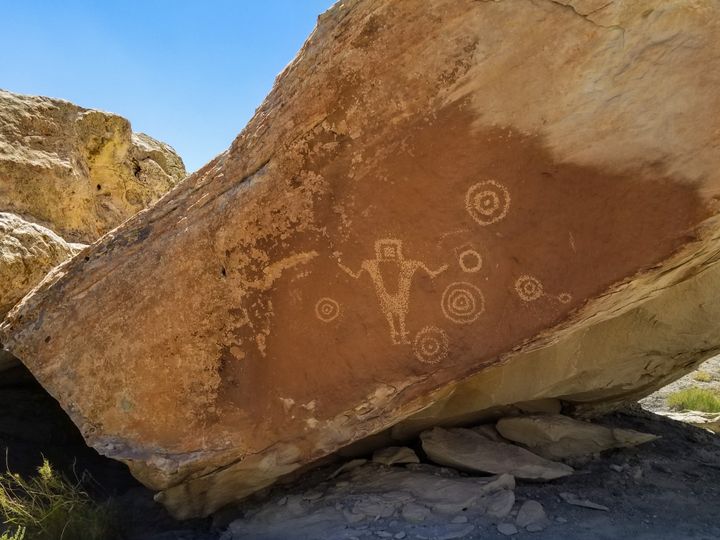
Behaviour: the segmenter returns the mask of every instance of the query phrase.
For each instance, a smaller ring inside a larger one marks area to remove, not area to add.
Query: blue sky
[[[129,119],[135,131],[145,132],[172,145],[184,160],[189,172],[195,170],[228,147],[269,91],[275,77],[292,59],[314,27],[318,15],[334,4],[333,0],[37,0],[0,0],[3,23],[0,35],[0,88],[15,92],[63,98],[82,106],[115,112]]]

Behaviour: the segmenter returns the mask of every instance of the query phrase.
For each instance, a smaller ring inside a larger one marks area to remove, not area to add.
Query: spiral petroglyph
[[[515,289],[519,297],[526,302],[531,302],[536,300],[543,296],[544,292],[543,285],[538,279],[533,276],[527,275],[522,275],[515,281]]]
[[[315,310],[317,318],[323,322],[331,322],[339,316],[340,312],[340,306],[338,302],[328,297],[323,297],[316,303]]]
[[[483,313],[485,308],[483,295],[479,288],[468,282],[454,282],[447,287],[443,293],[441,303],[442,311],[446,318],[455,323],[460,324],[469,324],[473,322]]]
[[[471,217],[479,224],[483,226],[495,223],[503,219],[507,215],[510,205],[511,200],[510,195],[506,187],[494,180],[485,180],[477,183],[470,187],[466,194],[466,208]]]
[[[448,356],[449,340],[445,331],[435,326],[426,326],[417,333],[414,340],[414,350],[416,358],[420,361],[424,363],[432,364],[440,362]]]

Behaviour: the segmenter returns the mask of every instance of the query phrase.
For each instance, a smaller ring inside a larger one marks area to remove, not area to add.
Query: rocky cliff
[[[129,121],[117,115],[83,108],[63,100],[15,94],[0,90],[0,210],[17,214],[50,228],[68,241],[90,243],[131,216],[155,201],[186,175],[182,159],[169,146],[141,133],[133,133]]]

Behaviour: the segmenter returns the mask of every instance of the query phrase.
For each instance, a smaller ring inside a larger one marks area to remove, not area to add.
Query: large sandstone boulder
[[[54,267],[74,255],[82,246],[69,244],[49,229],[27,221],[12,214],[0,212],[0,315],[4,316],[12,307]]]
[[[231,148],[180,185],[151,209],[131,220],[61,268],[7,317],[0,336],[65,408],[97,450],[122,461],[179,517],[206,514],[346,445],[379,432],[402,439],[431,425],[461,423],[522,401],[600,407],[648,393],[720,349],[719,250],[720,139],[720,5],[713,0],[557,0],[485,2],[466,0],[340,2],[322,17],[316,30]]]
[[[117,115],[83,108],[63,100],[14,94],[0,90],[0,210],[22,215],[48,227],[67,240],[89,243],[156,200],[186,175],[183,163],[171,147],[146,135],[133,133],[127,120]]]

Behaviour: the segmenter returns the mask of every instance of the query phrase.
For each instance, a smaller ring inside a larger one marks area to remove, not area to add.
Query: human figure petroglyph
[[[375,259],[364,260],[359,271],[355,272],[338,262],[339,267],[353,278],[357,279],[366,271],[373,282],[381,309],[387,320],[390,328],[391,338],[394,344],[410,344],[406,327],[406,318],[409,308],[409,302],[413,278],[418,270],[423,270],[433,279],[447,269],[447,264],[433,271],[420,261],[405,258],[402,251],[402,241],[395,239],[380,239],[375,242]],[[388,280],[388,276],[393,276],[397,286],[394,290],[389,287],[393,281]]]

